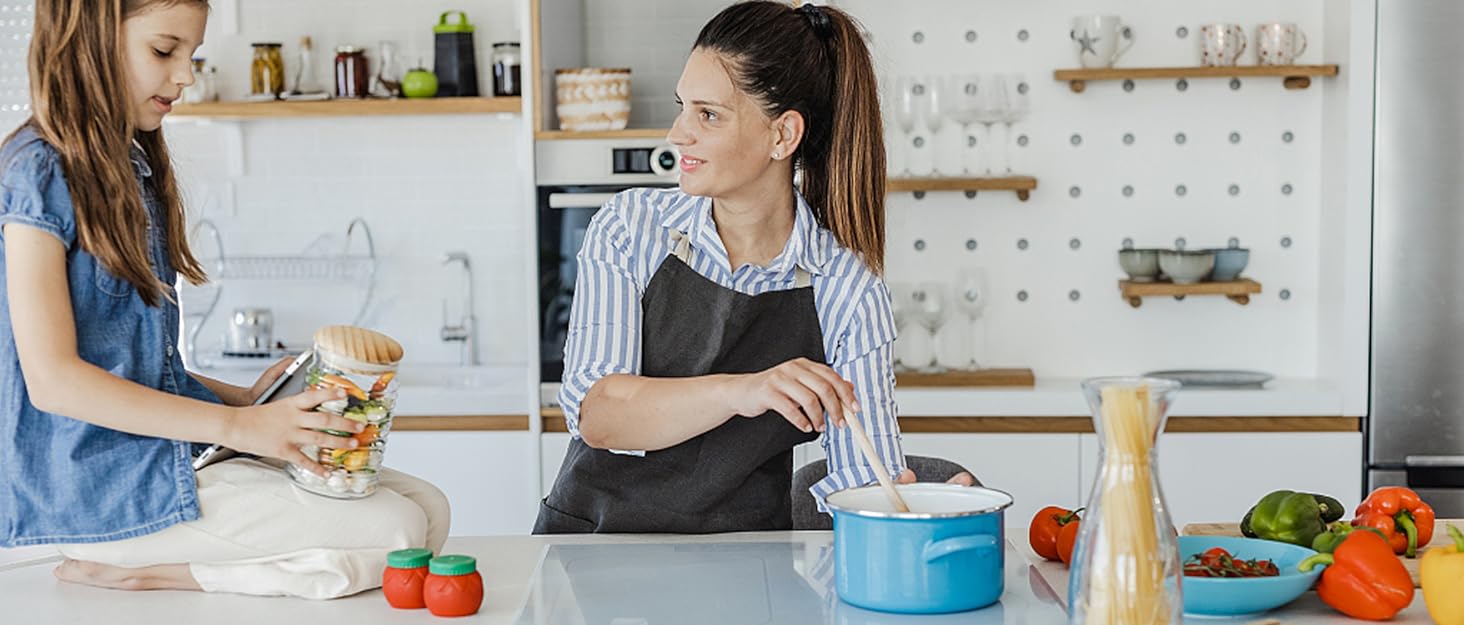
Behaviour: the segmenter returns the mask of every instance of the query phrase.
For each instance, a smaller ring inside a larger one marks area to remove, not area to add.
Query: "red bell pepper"
[[[1381,531],[1395,553],[1412,558],[1416,556],[1418,547],[1428,545],[1432,539],[1435,520],[1435,511],[1411,489],[1400,487],[1384,487],[1373,491],[1357,508],[1352,525],[1372,527]]]
[[[1298,567],[1302,572],[1310,571],[1318,565],[1327,565],[1316,587],[1319,598],[1343,614],[1354,618],[1372,620],[1388,620],[1412,603],[1415,590],[1410,574],[1385,540],[1373,532],[1360,531],[1349,533],[1332,554],[1320,553],[1304,560]]]

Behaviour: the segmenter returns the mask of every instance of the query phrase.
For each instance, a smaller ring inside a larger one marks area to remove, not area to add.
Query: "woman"
[[[873,471],[860,457],[842,420],[858,415],[886,467],[906,482],[894,403],[891,349],[895,334],[888,291],[879,276],[883,268],[885,159],[875,77],[859,28],[847,14],[833,8],[760,1],[735,4],[714,17],[700,32],[676,89],[681,110],[667,138],[681,152],[680,190],[635,189],[618,194],[599,211],[587,229],[570,323],[561,398],[573,440],[552,491],[541,507],[534,532],[651,532],[690,533],[789,529],[792,448],[822,436],[831,471],[810,490],[820,499],[836,490],[875,481]],[[801,175],[801,193],[794,188],[795,171]]]

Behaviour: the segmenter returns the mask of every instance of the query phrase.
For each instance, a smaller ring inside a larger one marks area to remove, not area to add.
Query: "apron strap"
[[[802,267],[795,264],[795,288],[803,288],[811,286],[811,274]]]
[[[672,254],[684,263],[690,265],[689,256],[690,252],[689,237],[684,233],[673,229],[669,231],[673,249]],[[795,265],[795,288],[803,288],[811,286],[811,274],[801,266]]]
[[[672,229],[670,232],[673,248],[673,255],[686,264],[690,265],[689,256],[690,252],[689,239],[685,233]]]

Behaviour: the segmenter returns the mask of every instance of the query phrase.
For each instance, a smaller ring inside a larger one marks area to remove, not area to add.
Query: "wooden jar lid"
[[[379,332],[347,325],[321,327],[314,335],[315,346],[321,358],[333,367],[365,373],[373,373],[394,369],[403,357],[403,348],[397,341]]]

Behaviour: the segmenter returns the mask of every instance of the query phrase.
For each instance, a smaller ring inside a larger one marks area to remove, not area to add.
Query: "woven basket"
[[[628,125],[631,107],[631,70],[622,68],[577,68],[555,70],[556,92],[556,111],[560,121],[560,129],[570,131],[599,131],[624,129]]]

